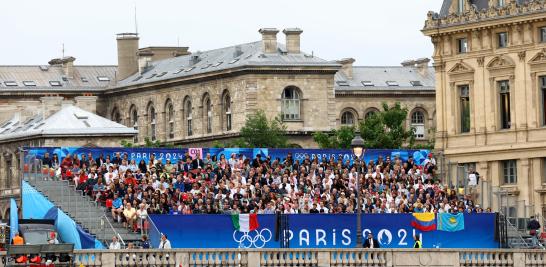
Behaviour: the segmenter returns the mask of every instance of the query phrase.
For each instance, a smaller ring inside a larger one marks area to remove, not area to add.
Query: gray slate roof
[[[453,1],[459,1],[457,0],[444,0],[440,12],[440,17],[447,17],[449,14],[449,9]],[[469,0],[472,5],[475,5],[477,10],[480,11],[484,9],[488,9],[489,1],[490,0]],[[518,4],[524,4],[531,1],[533,0],[516,0]]]
[[[4,65],[0,67],[0,92],[8,90],[21,91],[25,91],[34,89],[67,90],[75,90],[80,89],[84,90],[93,89],[102,89],[115,84],[115,75],[117,68],[116,66],[74,66],[74,78],[63,80],[64,75],[62,65]],[[61,86],[53,86],[49,81],[58,81]],[[99,77],[107,77],[109,81],[99,81]],[[15,82],[17,86],[8,86],[11,82]],[[35,86],[31,86],[28,82],[34,82]]]
[[[348,79],[341,71],[336,74],[335,79],[335,89],[338,90],[419,90],[435,90],[435,84],[434,67],[427,67],[427,71],[423,74],[418,71],[417,67],[389,66],[355,66],[353,69],[353,75],[352,79]],[[399,86],[389,86],[386,81],[394,81]],[[374,86],[366,86],[362,83],[365,81],[369,81]],[[422,86],[416,86],[411,83],[413,81],[419,81]]]
[[[190,55],[183,56],[152,62],[145,72],[141,75],[137,73],[119,82],[117,86],[126,86],[140,84],[155,81],[177,78],[200,74],[244,66],[289,66],[293,67],[304,66],[322,66],[341,67],[335,62],[328,61],[305,53],[293,54],[287,54],[284,44],[278,43],[278,49],[277,53],[269,54],[262,54],[261,40],[256,42],[248,43],[212,50],[200,52],[196,52]],[[199,61],[194,64],[192,60],[195,56],[199,56]]]
[[[131,136],[137,134],[136,130],[117,123],[72,105],[67,105],[57,112],[44,119],[43,112],[32,117],[22,120],[17,114],[9,120],[0,124],[0,141],[7,141],[18,138],[36,136],[66,136],[89,135],[112,135],[116,136],[125,135]]]

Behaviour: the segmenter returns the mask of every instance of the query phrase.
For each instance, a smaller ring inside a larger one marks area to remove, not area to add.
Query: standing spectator
[[[372,232],[368,233],[368,236],[363,245],[364,248],[380,248],[380,245],[378,241],[374,238]]]
[[[422,248],[422,241],[421,243],[419,236],[417,235],[412,236],[414,237],[414,244],[413,248]]]
[[[163,233],[161,233],[161,240],[159,245],[159,249],[171,249],[171,244],[167,237],[167,235]]]
[[[141,246],[143,249],[147,249],[151,248],[150,244],[148,240],[147,235],[142,235],[141,240]]]
[[[144,233],[146,229],[145,228],[148,217],[148,214],[146,209],[146,205],[143,203],[142,202],[139,206],[139,209],[137,210],[138,226],[138,227],[142,233]]]
[[[538,247],[539,245],[538,239],[539,231],[540,227],[541,227],[540,223],[536,220],[534,216],[532,216],[531,215],[530,220],[527,225],[528,230],[529,229],[532,239],[533,247]]]
[[[476,187],[479,181],[479,177],[481,175],[477,172],[471,167],[470,166],[468,173],[468,185],[471,187]]]
[[[47,168],[51,169],[52,167],[52,161],[48,152],[47,151],[44,155],[43,159],[42,160],[42,164],[45,168],[47,165]]]
[[[117,236],[113,236],[112,241],[109,245],[109,249],[121,249],[121,245],[119,241],[118,240]]]

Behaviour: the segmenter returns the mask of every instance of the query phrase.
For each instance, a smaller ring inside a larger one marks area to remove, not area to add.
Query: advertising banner
[[[280,248],[280,242],[276,238],[276,215],[258,215],[258,228],[249,232],[240,232],[234,229],[231,216],[227,215],[151,215],[152,220],[159,231],[167,235],[173,247],[180,248]],[[371,232],[383,248],[413,248],[413,235],[419,235],[425,248],[498,248],[499,244],[495,239],[495,214],[491,213],[483,214],[464,214],[464,230],[452,232],[434,230],[426,232],[420,231],[411,226],[412,214],[362,214],[362,221],[363,239]],[[288,215],[289,243],[291,248],[354,248],[356,244],[356,214],[295,214]]]
[[[282,149],[260,148],[124,148],[120,147],[104,148],[72,147],[32,147],[26,148],[29,156],[35,156],[41,159],[45,153],[56,154],[61,160],[69,154],[78,154],[78,155],[91,153],[95,159],[101,155],[109,155],[112,157],[118,152],[122,155],[126,153],[129,159],[135,159],[137,163],[141,160],[148,161],[153,153],[155,156],[156,160],[161,160],[164,164],[168,158],[173,164],[179,160],[184,158],[186,151],[193,158],[199,153],[203,159],[208,154],[219,158],[223,154],[227,159],[233,154],[237,155],[241,154],[246,158],[254,158],[259,154],[264,158],[269,155],[272,160],[277,159],[284,160],[289,152],[292,153],[293,159],[302,162],[308,155],[311,159],[318,158],[320,162],[325,157],[328,161],[332,156],[337,160],[341,158],[344,162],[348,160],[352,161],[352,154],[350,150],[336,149]],[[377,160],[380,155],[384,158],[390,156],[393,160],[396,156],[405,161],[411,156],[419,164],[423,164],[430,150],[373,149],[367,149],[364,154],[364,159],[366,162],[370,160]]]

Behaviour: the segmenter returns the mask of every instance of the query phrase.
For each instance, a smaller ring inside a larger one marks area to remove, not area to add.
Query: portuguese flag
[[[257,218],[257,214],[236,214],[232,215],[232,222],[235,229],[241,232],[249,232],[257,229],[259,226]]]

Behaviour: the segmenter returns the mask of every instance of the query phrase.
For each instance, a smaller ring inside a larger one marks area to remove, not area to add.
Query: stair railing
[[[101,219],[100,224],[101,222],[101,227],[103,231],[103,236],[106,236],[105,230],[106,228],[104,227],[105,225],[104,221],[108,222],[107,223],[106,225],[113,231],[115,236],[117,236],[117,237],[121,244],[121,248],[125,248],[126,246],[126,245],[122,237],[121,236],[115,229],[111,223],[105,213],[99,218]]]

